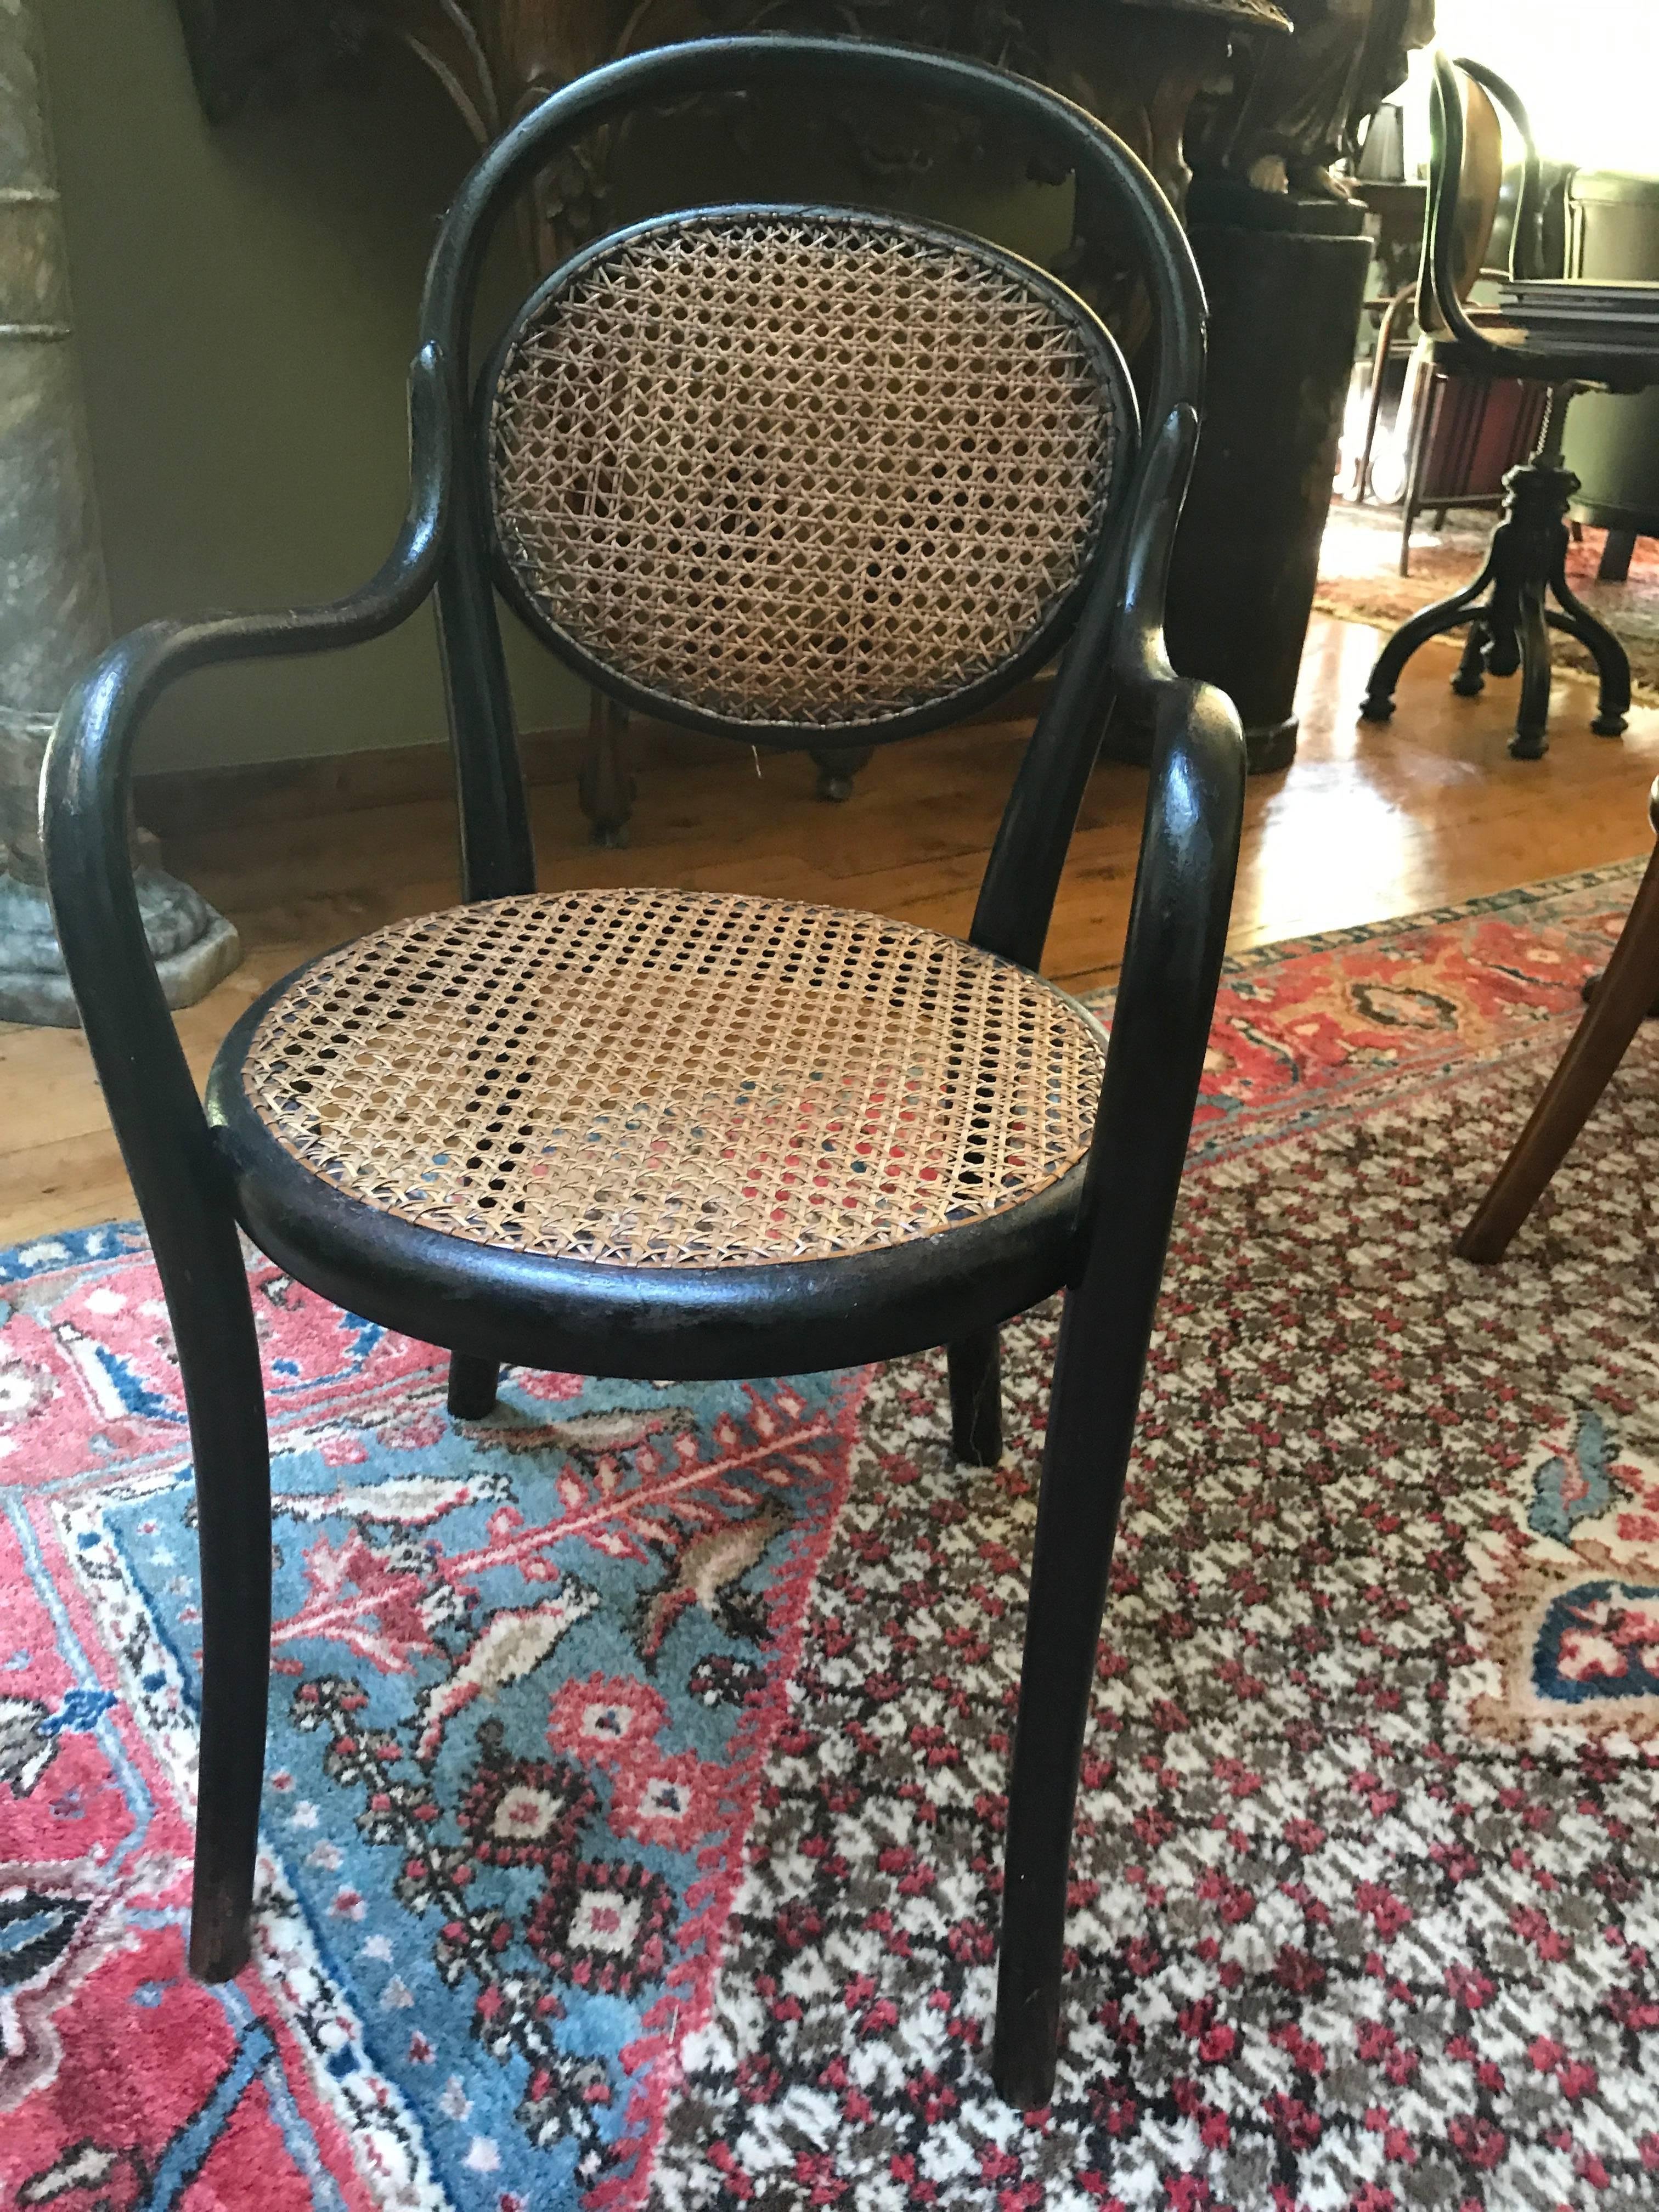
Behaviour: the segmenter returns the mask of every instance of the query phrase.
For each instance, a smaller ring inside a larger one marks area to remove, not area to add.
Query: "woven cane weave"
[[[1017,271],[957,245],[865,218],[740,216],[680,222],[626,238],[533,312],[504,359],[492,416],[493,488],[501,544],[525,591],[562,635],[652,693],[738,722],[823,726],[878,719],[945,697],[994,673],[1035,636],[1080,575],[1107,497],[1116,435],[1111,394],[1075,322]]]
[[[518,896],[406,921],[368,935],[307,969],[264,1016],[242,1072],[251,1104],[279,1143],[315,1172],[370,1207],[452,1236],[528,1252],[619,1264],[705,1267],[823,1257],[911,1240],[1016,1205],[1064,1174],[1086,1151],[1103,1066],[1097,1035],[1077,1007],[1040,978],[948,938],[865,914],[715,894],[635,890]]]

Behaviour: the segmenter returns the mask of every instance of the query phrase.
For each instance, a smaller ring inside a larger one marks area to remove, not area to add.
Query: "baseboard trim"
[[[135,806],[139,820],[165,842],[265,821],[290,822],[369,809],[450,799],[453,793],[453,766],[447,744],[422,744],[194,770],[159,771],[135,778]],[[734,741],[636,717],[628,728],[627,755],[629,768],[644,775],[658,765],[711,763],[730,759]],[[586,727],[559,727],[524,734],[519,744],[526,783],[532,787],[575,783],[588,742]],[[1034,718],[1049,686],[1046,674],[1019,687],[973,720],[1005,723]]]

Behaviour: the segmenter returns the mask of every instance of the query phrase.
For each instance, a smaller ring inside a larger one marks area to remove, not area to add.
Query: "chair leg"
[[[614,848],[626,846],[635,795],[635,781],[626,763],[625,744],[629,720],[627,711],[620,703],[595,690],[591,693],[587,743],[578,780],[578,800],[590,823],[591,841],[598,846]]]
[[[485,1419],[496,1405],[500,1369],[498,1364],[484,1358],[456,1352],[451,1356],[447,1401],[448,1412],[453,1418],[471,1422]]]
[[[1407,394],[1402,394],[1402,405],[1409,405],[1406,474],[1401,507],[1401,526],[1397,571],[1403,579],[1409,574],[1412,527],[1420,509],[1419,495],[1435,395],[1435,373],[1422,370],[1415,379],[1408,377]]]
[[[1492,555],[1474,581],[1454,595],[1425,610],[1401,626],[1389,641],[1372,669],[1359,711],[1361,720],[1387,721],[1394,713],[1394,694],[1405,666],[1421,644],[1474,618],[1471,611],[1492,579]]]
[[[1486,623],[1488,639],[1486,658],[1486,672],[1493,677],[1506,678],[1513,675],[1522,667],[1521,611],[1518,586],[1514,578],[1500,574],[1494,581],[1490,610]]]
[[[1638,535],[1635,531],[1610,529],[1607,534],[1597,572],[1598,580],[1617,582],[1627,580]]]
[[[1396,293],[1389,301],[1379,327],[1369,386],[1365,430],[1358,464],[1353,496],[1356,503],[1363,503],[1369,494],[1371,467],[1389,358],[1396,324],[1401,313],[1415,301],[1415,285]]]
[[[1519,631],[1522,655],[1522,684],[1516,732],[1507,748],[1512,757],[1527,760],[1540,759],[1548,750],[1547,728],[1552,684],[1551,649],[1544,608],[1544,588],[1540,582],[1523,583],[1519,592]]]
[[[818,746],[811,749],[811,756],[817,769],[817,796],[832,803],[844,803],[853,796],[855,777],[873,757],[873,747],[850,747]]]
[[[992,1467],[1000,1462],[1003,1447],[1000,1345],[1000,1332],[993,1328],[953,1343],[947,1349],[954,1458],[961,1465]]]
[[[206,1983],[229,1979],[246,1964],[264,1763],[270,1657],[271,1546],[268,1441],[263,1378],[246,1278],[234,1229],[226,1218],[226,1252],[203,1254],[187,1286],[168,1283],[168,1303],[186,1395],[194,1462],[202,1612],[202,1688],[194,1881],[188,1956],[191,1973]]]
[[[993,2072],[1000,2095],[1023,2110],[1048,2103],[1056,2069],[1063,1943],[1076,1788],[1094,1680],[1096,1655],[1150,1328],[1128,1345],[1101,1312],[1107,1301],[1086,1289],[1068,1293],[1060,1337],[1043,1462],[1010,1790]]]
[[[1591,725],[1594,733],[1613,738],[1624,733],[1631,699],[1631,673],[1627,653],[1618,638],[1574,592],[1566,580],[1564,560],[1557,562],[1550,581],[1551,589],[1565,617],[1560,624],[1590,653],[1596,664],[1599,679],[1598,713]]]
[[[1659,857],[1658,851],[1650,861],[1630,915],[1595,992],[1539,1103],[1473,1218],[1456,1242],[1455,1251],[1462,1258],[1486,1264],[1498,1261],[1553,1177],[1613,1073],[1659,990]],[[1650,809],[1659,811],[1658,784]]]
[[[1476,696],[1483,691],[1485,684],[1485,655],[1489,639],[1486,622],[1478,618],[1471,621],[1457,671],[1452,680],[1451,689],[1460,696]]]

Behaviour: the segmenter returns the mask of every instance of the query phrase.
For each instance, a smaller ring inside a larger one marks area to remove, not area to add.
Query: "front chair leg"
[[[947,1348],[954,1457],[959,1464],[994,1468],[1000,1461],[1003,1442],[999,1331],[994,1327],[955,1342]]]
[[[1064,1931],[1076,1789],[1094,1681],[1097,1645],[1133,1427],[1146,1346],[1101,1341],[1103,1316],[1086,1291],[1068,1293],[1060,1337],[1042,1468],[1010,1789],[993,2070],[998,2092],[1021,2110],[1041,2108],[1050,2100],[1056,2069]]]
[[[447,1400],[447,1410],[453,1419],[474,1422],[486,1418],[497,1403],[500,1368],[496,1362],[474,1355],[455,1353],[451,1356]]]
[[[169,1285],[169,1304],[188,1407],[194,1462],[202,1612],[202,1684],[194,1882],[188,1954],[191,1973],[206,1983],[228,1980],[246,1965],[265,1744],[271,1603],[271,1536],[268,1443],[263,1379],[246,1282],[234,1231],[224,1223],[228,1254],[207,1255],[184,1290]]]

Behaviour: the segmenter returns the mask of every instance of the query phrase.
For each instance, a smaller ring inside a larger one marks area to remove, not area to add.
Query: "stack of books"
[[[1602,353],[1659,356],[1659,283],[1528,279],[1504,283],[1499,291],[1498,306],[1504,318],[1541,342]]]

